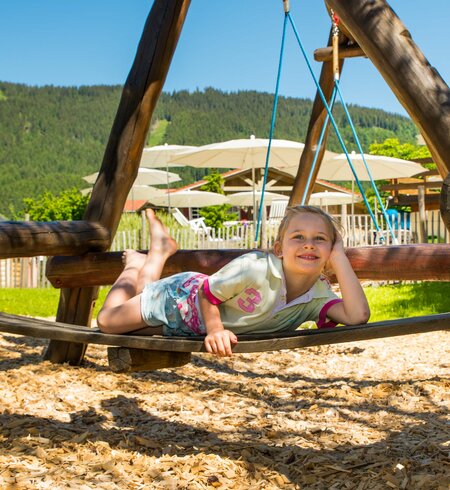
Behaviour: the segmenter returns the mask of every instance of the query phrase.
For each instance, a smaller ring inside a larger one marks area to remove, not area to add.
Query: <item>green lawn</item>
[[[450,282],[424,282],[413,284],[401,284],[366,288],[365,290],[372,312],[371,321],[375,321],[447,312],[450,311]],[[59,290],[51,289],[0,289],[0,311],[15,314],[46,317],[55,315],[59,296]],[[94,312],[94,317],[104,300],[108,288],[101,288],[99,297]]]
[[[13,314],[33,316],[34,317],[48,317],[56,315],[59,298],[59,290],[55,289],[32,289],[6,288],[0,290],[0,311]],[[98,301],[94,310],[95,317],[106,295],[108,288],[101,288]]]

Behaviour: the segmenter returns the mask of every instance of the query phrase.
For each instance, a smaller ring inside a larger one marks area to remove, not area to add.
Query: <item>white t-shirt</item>
[[[224,327],[231,330],[237,334],[252,333],[270,333],[295,330],[304,322],[312,320],[316,322],[319,328],[335,326],[335,323],[326,321],[326,313],[330,307],[337,302],[342,301],[332,291],[326,277],[320,277],[308,292],[286,304],[286,290],[282,262],[279,258],[272,254],[258,251],[254,251],[234,259],[217,272],[206,279],[203,284],[205,294],[211,303],[218,305]]]

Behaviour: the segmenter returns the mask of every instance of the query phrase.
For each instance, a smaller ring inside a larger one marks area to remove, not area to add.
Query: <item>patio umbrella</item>
[[[175,182],[181,181],[181,178],[177,174],[160,170],[139,167],[138,174],[134,183],[136,185],[156,185],[167,184]],[[89,183],[94,184],[98,176],[98,172],[91,174],[83,177],[84,180]]]
[[[184,152],[179,154],[170,160],[169,164],[176,163],[201,168],[261,168],[265,166],[267,152],[269,139],[256,138],[253,134],[249,139],[237,139],[201,146],[193,150]],[[270,167],[282,168],[297,165],[305,144],[294,141],[273,139],[271,144],[270,159]]]
[[[153,197],[164,195],[166,195],[165,191],[157,188],[146,185],[133,185],[128,195],[127,199],[132,200],[148,200]],[[92,191],[93,187],[88,187],[90,188],[85,188],[80,191],[84,196]]]
[[[309,201],[309,205],[317,205],[321,206],[336,205],[350,204],[354,202],[359,202],[363,199],[361,197],[357,197],[354,193],[336,192],[331,192],[325,191],[311,194]]]
[[[364,157],[374,180],[380,180],[410,177],[426,171],[426,168],[417,163],[392,157],[364,154]],[[331,181],[350,181],[355,179],[349,165],[345,154],[340,154],[330,158],[324,158],[318,173],[318,178]],[[350,159],[354,167],[359,180],[364,181],[370,180],[361,155],[353,151],[350,155]]]
[[[235,206],[253,206],[254,200],[254,196],[257,202],[261,201],[261,196],[262,192],[260,190],[254,191],[256,192],[250,191],[240,192],[228,195],[229,203]],[[275,200],[279,201],[283,200],[288,201],[289,197],[281,194],[269,192],[266,191],[264,194],[264,200],[265,204],[271,204],[271,202]]]
[[[150,199],[150,203],[154,205],[166,207],[174,207],[187,208],[185,207],[193,208],[217,205],[221,205],[229,202],[228,198],[224,195],[212,192],[193,190],[181,190],[168,193],[161,196],[157,196]]]
[[[182,152],[187,151],[191,151],[198,147],[183,145],[171,145],[167,144],[150,147],[144,147],[140,163],[140,166],[145,168],[172,167],[180,167],[185,166],[182,164],[169,164],[170,160]]]
[[[255,179],[254,168],[265,168],[268,147],[270,139],[257,138],[253,135],[248,139],[237,139],[201,146],[194,150],[181,153],[172,159],[170,163],[179,163],[200,168],[227,168],[252,169],[252,176],[253,186],[255,186]],[[304,148],[304,144],[296,141],[272,139],[269,162],[270,167],[281,168],[297,165]],[[256,194],[253,199],[252,205],[256,208]]]

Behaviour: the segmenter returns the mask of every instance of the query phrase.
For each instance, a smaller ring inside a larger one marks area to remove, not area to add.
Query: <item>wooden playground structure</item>
[[[81,364],[88,343],[109,344],[108,355],[111,368],[120,372],[176,366],[189,362],[190,353],[204,349],[202,338],[182,339],[128,335],[106,335],[90,327],[93,304],[97,298],[99,286],[113,283],[121,271],[121,252],[107,252],[115,235],[128,193],[136,177],[151,118],[166,77],[191,0],[155,0],[145,25],[134,62],[126,82],[98,176],[83,221],[46,223],[8,222],[0,224],[0,258],[50,256],[46,273],[52,285],[62,289],[55,323],[0,313],[0,331],[51,339],[44,358],[56,363]],[[319,85],[330,101],[333,84],[333,55],[342,69],[345,58],[364,56],[370,59],[389,85],[419,129],[427,144],[444,182],[439,206],[446,228],[450,231],[450,89],[429,64],[402,23],[385,0],[327,0],[327,5],[340,17],[339,53],[332,49],[332,35],[328,47],[315,51],[316,60],[323,62]],[[359,278],[376,280],[450,280],[450,245],[446,244],[412,245],[349,248],[348,255]],[[344,342],[449,329],[450,313],[319,331],[301,331],[282,337],[241,336],[235,352],[252,352]],[[310,171],[326,114],[322,99],[316,95],[303,151],[290,200],[291,205],[298,203],[304,191],[311,192],[306,178]],[[164,276],[189,269],[212,273],[244,251],[230,250],[187,251],[182,249],[165,265]],[[318,164],[313,175],[314,183],[326,146],[326,134],[319,151]]]

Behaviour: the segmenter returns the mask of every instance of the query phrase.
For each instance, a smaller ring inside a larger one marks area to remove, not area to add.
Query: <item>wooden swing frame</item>
[[[107,335],[89,327],[99,285],[112,283],[121,271],[120,254],[107,252],[116,231],[128,193],[135,179],[152,115],[163,86],[191,0],[155,0],[145,25],[134,62],[126,82],[99,173],[83,220],[75,222],[35,223],[8,222],[0,224],[0,258],[46,255],[53,257],[48,262],[47,275],[54,286],[62,289],[55,323],[0,313],[0,331],[51,339],[44,357],[56,363],[81,364],[88,342],[109,345],[109,363],[115,371],[130,371],[182,365],[190,360],[190,352],[203,351],[202,339],[184,339],[122,335]],[[444,182],[441,193],[441,213],[446,226],[450,231],[450,90],[440,76],[428,63],[400,20],[384,0],[327,0],[327,4],[340,18],[339,66],[341,71],[345,57],[364,55],[372,61],[419,128],[433,156]],[[346,250],[359,278],[378,280],[450,280],[450,245],[408,245],[392,247],[364,247]],[[450,324],[450,313],[315,331],[301,331],[282,337],[241,336],[234,352],[253,352],[327,344],[447,329]],[[316,95],[303,151],[290,200],[291,206],[299,201],[305,189],[310,194],[325,151],[326,135],[319,150],[319,158],[308,189],[307,182],[326,112],[320,97]],[[214,271],[243,251],[209,251],[180,251],[169,260],[164,270],[164,276],[183,270]],[[333,67],[329,47],[315,55],[323,61],[320,84],[326,99],[330,100],[333,87]]]

